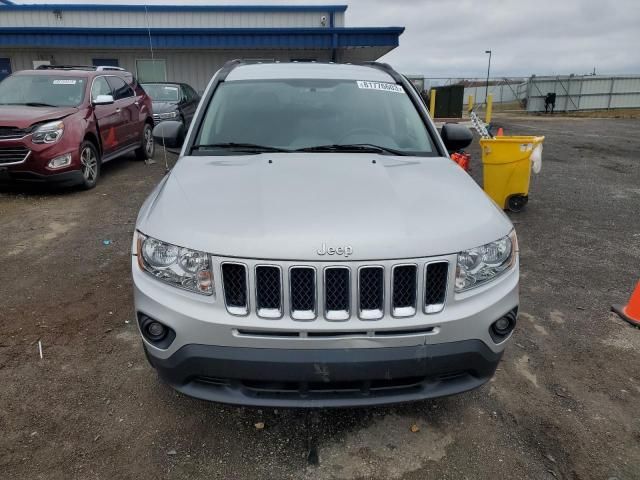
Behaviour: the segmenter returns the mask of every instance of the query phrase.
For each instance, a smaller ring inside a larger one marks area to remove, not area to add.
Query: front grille
[[[0,147],[0,165],[3,164],[18,163],[24,161],[30,153],[30,150],[24,147],[17,146],[19,147]]]
[[[414,317],[418,312],[418,305],[424,313],[431,314],[441,312],[445,305],[449,271],[448,262],[443,260],[420,263],[405,263],[377,265],[361,265],[357,263],[347,262],[322,268],[309,265],[263,264],[249,264],[230,260],[221,262],[223,297],[228,311],[235,315],[248,315],[251,310],[259,317],[267,319],[279,319],[286,315],[296,321],[313,321],[320,315],[328,321],[346,321],[353,318],[364,320],[379,320],[387,314],[397,318]],[[350,335],[363,333],[361,326],[344,332]],[[288,331],[281,331],[277,336],[283,336]],[[304,336],[312,336],[312,332],[304,332]]]
[[[396,317],[406,317],[414,315],[416,312],[417,286],[417,265],[398,265],[393,267],[392,280],[392,314]]]
[[[348,320],[350,313],[350,270],[346,267],[330,267],[325,270],[325,317],[329,320]]]
[[[236,263],[222,263],[222,269],[224,296],[226,305],[229,312],[235,315],[246,315],[248,312],[247,277],[247,271],[246,266]]]
[[[446,290],[448,274],[448,262],[437,262],[427,264],[425,276],[425,290],[424,294],[425,302],[425,313],[437,313],[443,310],[446,296]]]
[[[256,306],[258,315],[265,318],[280,318],[282,315],[282,299],[281,276],[281,271],[279,267],[275,266],[265,266],[261,265],[256,267]]]
[[[291,314],[292,318],[299,320],[311,320],[315,318],[316,314],[316,290],[315,269],[311,267],[293,267],[290,271],[290,284]]]
[[[364,267],[359,270],[359,308],[360,318],[367,320],[382,318],[384,311],[384,271],[383,267],[377,266],[372,267]]]
[[[15,127],[0,127],[0,140],[15,139],[19,139],[27,135],[31,132],[31,128],[22,129]]]

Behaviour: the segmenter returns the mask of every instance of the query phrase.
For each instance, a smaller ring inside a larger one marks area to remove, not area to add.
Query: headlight
[[[48,144],[55,143],[60,140],[63,134],[64,130],[64,124],[61,120],[40,125],[35,131],[32,136],[32,142],[37,144],[41,144],[45,143]]]
[[[460,252],[457,261],[455,288],[456,292],[462,292],[483,284],[492,280],[515,264],[518,252],[518,244],[515,229],[510,234],[496,241],[485,245]]]
[[[213,278],[210,258],[207,253],[180,247],[137,233],[137,249],[139,267],[158,279],[176,287],[202,294],[213,295]]]
[[[163,120],[170,119],[174,119],[178,117],[178,111],[174,111],[172,112],[164,113],[160,113],[153,116],[157,118]]]

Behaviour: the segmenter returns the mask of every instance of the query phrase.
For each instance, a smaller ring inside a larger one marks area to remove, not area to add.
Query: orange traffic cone
[[[497,132],[497,135],[496,136],[500,137],[504,136],[504,131],[502,127],[500,127]]]
[[[635,326],[640,327],[640,282],[638,282],[634,291],[631,296],[630,300],[626,306],[617,305],[613,305],[612,310],[619,315],[622,319]]]

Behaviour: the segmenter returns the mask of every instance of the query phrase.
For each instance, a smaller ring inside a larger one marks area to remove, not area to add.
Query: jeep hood
[[[224,256],[264,259],[342,261],[344,256],[318,256],[317,251],[324,244],[328,247],[352,246],[353,253],[347,260],[366,260],[425,257],[452,253],[493,241],[507,234],[513,228],[509,220],[465,172],[449,159],[383,156],[372,154],[308,153],[294,154],[279,153],[239,156],[187,157],[180,159],[172,171],[144,203],[139,216],[137,228],[144,233],[167,242]]]
[[[27,128],[37,123],[41,123],[47,121],[51,121],[63,118],[78,111],[76,107],[33,107],[21,105],[0,105],[0,126],[7,127],[16,127],[22,129]]]

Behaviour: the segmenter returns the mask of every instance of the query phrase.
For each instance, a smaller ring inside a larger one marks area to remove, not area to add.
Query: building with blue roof
[[[142,81],[173,81],[191,84],[197,90],[202,91],[216,70],[228,60],[236,58],[260,61],[315,61],[358,62],[375,60],[398,46],[403,27],[349,27],[345,25],[346,5],[198,5],[18,4],[8,0],[0,0],[0,79],[13,71],[34,68],[41,64],[85,65],[116,65],[131,71]]]

